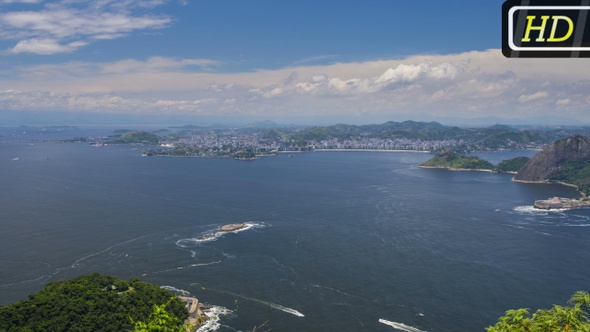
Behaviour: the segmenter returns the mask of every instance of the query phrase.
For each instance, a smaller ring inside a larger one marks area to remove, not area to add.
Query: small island
[[[519,157],[503,161],[496,165],[493,164],[476,156],[467,156],[457,153],[450,148],[446,148],[437,152],[434,157],[423,163],[418,167],[425,168],[439,168],[454,171],[476,171],[500,173],[515,173],[528,162],[529,158],[525,157]]]
[[[220,229],[221,232],[229,232],[238,231],[244,229],[249,226],[245,223],[238,223],[234,224],[229,224],[221,226]]]
[[[218,229],[216,232],[206,234],[198,238],[197,241],[201,242],[205,242],[212,241],[225,234],[233,232],[238,232],[249,228],[252,224],[244,223],[235,223],[233,224],[227,224],[220,227]]]

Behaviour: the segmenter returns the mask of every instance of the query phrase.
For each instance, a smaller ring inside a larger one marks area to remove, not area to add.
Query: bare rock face
[[[230,224],[224,225],[220,227],[220,231],[225,232],[230,232],[240,230],[247,227],[248,226],[244,223],[240,223],[238,224]]]
[[[515,181],[532,182],[543,182],[548,180],[550,174],[559,170],[562,164],[569,161],[578,161],[590,159],[590,138],[578,135],[572,137],[566,138],[555,142],[529,160],[521,170],[520,169],[514,178]]]

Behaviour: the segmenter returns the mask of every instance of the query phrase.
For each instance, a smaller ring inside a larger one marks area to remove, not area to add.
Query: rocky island
[[[534,202],[534,207],[538,209],[543,209],[547,210],[556,209],[574,209],[581,208],[590,207],[590,198],[571,199],[567,198],[559,197],[554,197],[546,200],[538,200]]]
[[[245,223],[237,223],[235,224],[229,224],[221,226],[220,229],[221,232],[231,232],[241,230],[249,226]]]
[[[236,232],[247,229],[253,225],[246,223],[235,223],[233,224],[227,224],[220,227],[215,232],[206,234],[197,239],[198,241],[205,242],[214,240],[223,235],[227,233],[234,232]]]

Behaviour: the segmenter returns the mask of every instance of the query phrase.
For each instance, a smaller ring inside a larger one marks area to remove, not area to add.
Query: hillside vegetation
[[[496,170],[499,172],[517,172],[531,159],[527,157],[517,157],[511,159],[505,160],[501,162],[496,165]]]
[[[515,177],[515,181],[532,182],[547,182],[558,181],[570,184],[576,185],[580,191],[588,194],[590,190],[590,139],[580,135],[574,136],[559,140],[548,146],[528,161]]]
[[[66,331],[133,331],[135,322],[148,321],[155,307],[165,305],[165,310],[180,323],[189,316],[183,303],[169,292],[156,285],[133,279],[126,281],[96,273],[89,276],[83,276],[65,281],[55,281],[48,284],[38,293],[29,295],[28,299],[9,305],[0,307],[0,331],[15,332],[49,331],[53,332]]]
[[[461,155],[455,152],[450,149],[444,149],[444,150],[437,152],[434,157],[425,162],[421,164],[421,166],[432,167],[437,167],[453,169],[472,169],[470,170],[481,169],[490,170],[494,168],[494,165],[489,162],[474,156],[467,156]]]
[[[542,332],[557,331],[580,332],[586,332],[590,331],[590,294],[583,291],[578,291],[569,299],[570,306],[565,306],[555,305],[550,309],[540,309],[531,315],[528,309],[524,309],[508,310],[505,316],[500,317],[496,324],[487,328],[487,332]]]
[[[116,138],[110,141],[111,144],[136,144],[153,145],[157,145],[159,142],[159,137],[152,133],[146,132],[130,131],[132,132],[127,132]]]

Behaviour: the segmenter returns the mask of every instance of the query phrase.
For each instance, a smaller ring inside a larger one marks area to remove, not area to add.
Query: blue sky
[[[557,116],[580,122],[590,122],[590,93],[588,59],[505,59],[501,54],[501,1],[419,1],[375,0],[355,1],[143,0],[48,1],[38,0],[0,0],[0,112],[19,111],[154,115],[168,114],[195,117],[245,118],[310,123],[316,121],[370,123],[390,120],[500,117],[506,119]]]

